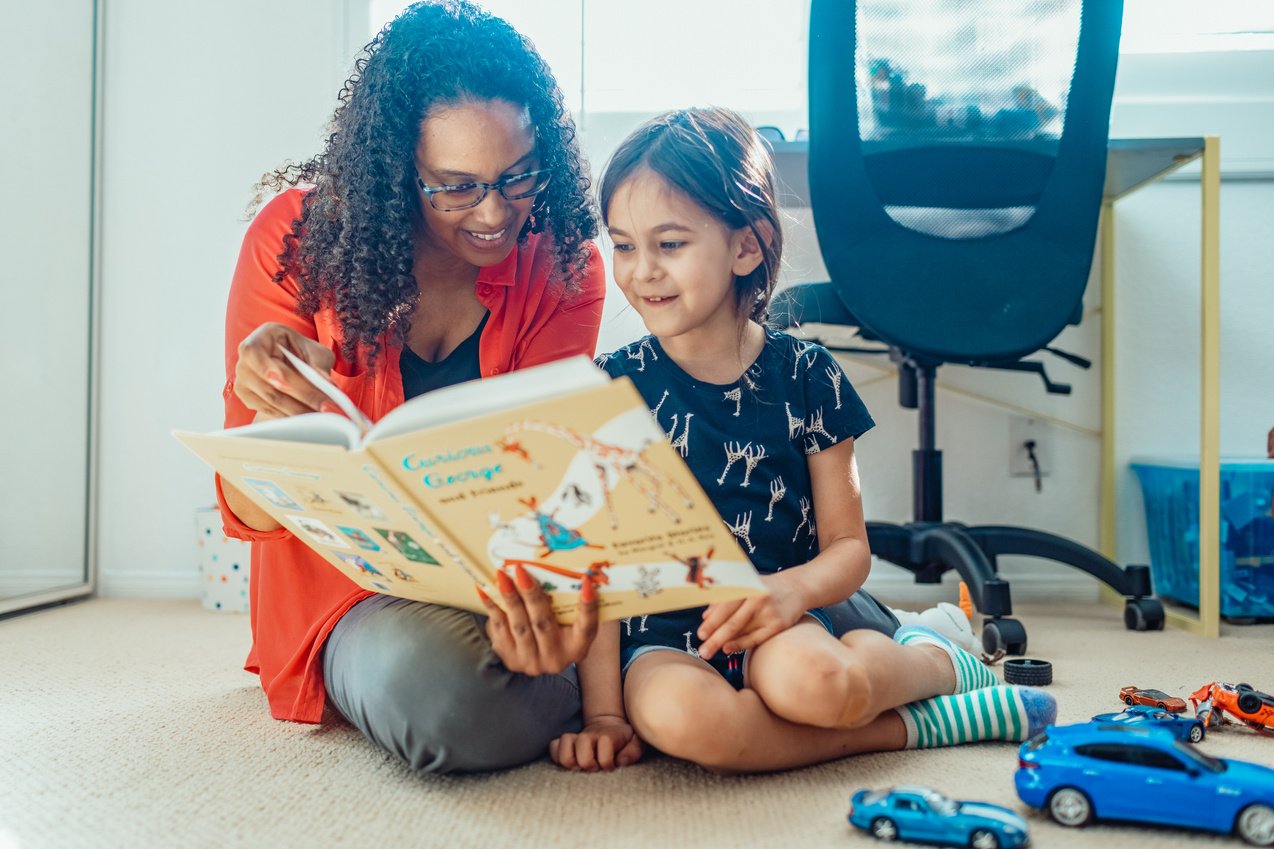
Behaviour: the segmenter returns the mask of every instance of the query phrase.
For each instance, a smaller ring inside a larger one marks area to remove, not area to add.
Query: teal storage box
[[[1274,618],[1274,460],[1222,458],[1220,465],[1220,615],[1233,619]],[[1135,458],[1131,464],[1143,491],[1152,576],[1156,594],[1197,608],[1199,596],[1199,469],[1197,459],[1165,458]]]

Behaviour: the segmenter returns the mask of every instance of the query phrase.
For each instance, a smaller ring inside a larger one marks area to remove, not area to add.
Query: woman
[[[289,349],[326,373],[374,420],[419,392],[581,353],[594,353],[605,286],[585,168],[556,80],[530,43],[504,22],[465,2],[416,3],[374,38],[343,90],[324,152],[306,162],[266,176],[263,187],[283,191],[261,210],[247,231],[231,289],[226,322],[226,426],[323,409],[323,399],[287,363],[280,350]],[[319,723],[326,703],[415,770],[474,771],[510,766],[541,756],[552,738],[578,727],[579,695],[571,663],[584,655],[596,629],[595,601],[583,601],[577,626],[557,628],[543,592],[523,575],[501,588],[506,612],[488,602],[489,620],[464,611],[371,594],[356,587],[232,486],[217,482],[227,533],[252,541],[251,614],[254,642],[245,668],[258,673],[275,718]]]

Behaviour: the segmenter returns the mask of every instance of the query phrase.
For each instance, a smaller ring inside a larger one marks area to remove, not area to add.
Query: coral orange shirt
[[[227,535],[251,541],[250,614],[253,643],[244,668],[259,675],[274,718],[313,723],[320,722],[325,701],[320,650],[338,618],[368,595],[284,528],[264,533],[243,525],[228,507],[217,478],[217,495]],[[273,283],[285,237],[300,214],[304,190],[292,189],[273,199],[258,213],[246,233],[230,291],[226,321],[225,427],[249,424],[255,415],[234,394],[233,383],[239,343],[263,322],[280,322],[323,344],[337,354],[332,379],[375,421],[404,401],[398,346],[384,343],[376,370],[370,372],[340,354],[341,330],[330,308],[308,319],[296,314],[298,283],[290,276]],[[490,314],[479,341],[480,370],[485,377],[578,354],[593,355],[598,335],[604,292],[604,270],[595,244],[580,290],[567,296],[557,276],[551,239],[542,234],[532,235],[502,262],[479,270],[474,292]]]

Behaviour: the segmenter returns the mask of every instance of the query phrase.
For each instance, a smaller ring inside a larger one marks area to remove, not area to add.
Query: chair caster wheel
[[[1016,655],[1022,655],[1026,652],[1027,640],[1026,631],[1018,620],[1010,618],[996,618],[985,621],[983,628],[982,637],[983,647],[986,654],[993,657],[1001,649],[1005,654]]]
[[[1158,630],[1163,630],[1165,623],[1165,615],[1163,606],[1158,600],[1150,598],[1127,599],[1124,612],[1124,622],[1126,629],[1135,631]]]

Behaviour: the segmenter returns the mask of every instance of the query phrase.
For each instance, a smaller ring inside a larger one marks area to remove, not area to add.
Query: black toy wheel
[[[882,841],[896,841],[899,836],[898,830],[896,824],[890,819],[886,817],[878,817],[871,822],[871,832],[873,836]]]
[[[1157,599],[1145,598],[1127,599],[1124,612],[1124,623],[1127,630],[1141,631],[1154,630],[1163,630],[1165,623],[1165,617],[1163,605]]]
[[[1254,714],[1261,709],[1261,699],[1253,690],[1247,690],[1239,693],[1237,701],[1238,708],[1245,713]]]
[[[1068,827],[1080,827],[1088,824],[1093,819],[1093,809],[1090,799],[1081,791],[1072,787],[1064,787],[1055,791],[1049,799],[1048,804],[1048,810],[1053,819],[1061,825]]]
[[[1011,618],[997,618],[988,620],[984,624],[982,638],[984,650],[988,656],[995,656],[1001,649],[1005,654],[1016,655],[1021,655],[1025,653],[1027,644],[1027,637],[1025,629],[1019,621]]]
[[[1000,842],[996,834],[988,829],[975,829],[970,836],[969,846],[973,849],[999,849]]]
[[[1009,684],[1029,686],[1044,686],[1052,683],[1053,673],[1051,663],[1042,660],[1026,658],[1014,658],[1003,661],[1003,673],[1004,681]]]
[[[1253,690],[1254,688],[1249,683],[1241,682],[1237,684],[1236,683],[1235,688],[1237,692],[1241,693],[1246,690]]]
[[[1122,698],[1125,704],[1130,706],[1134,704],[1134,700],[1131,695],[1127,695]]]

